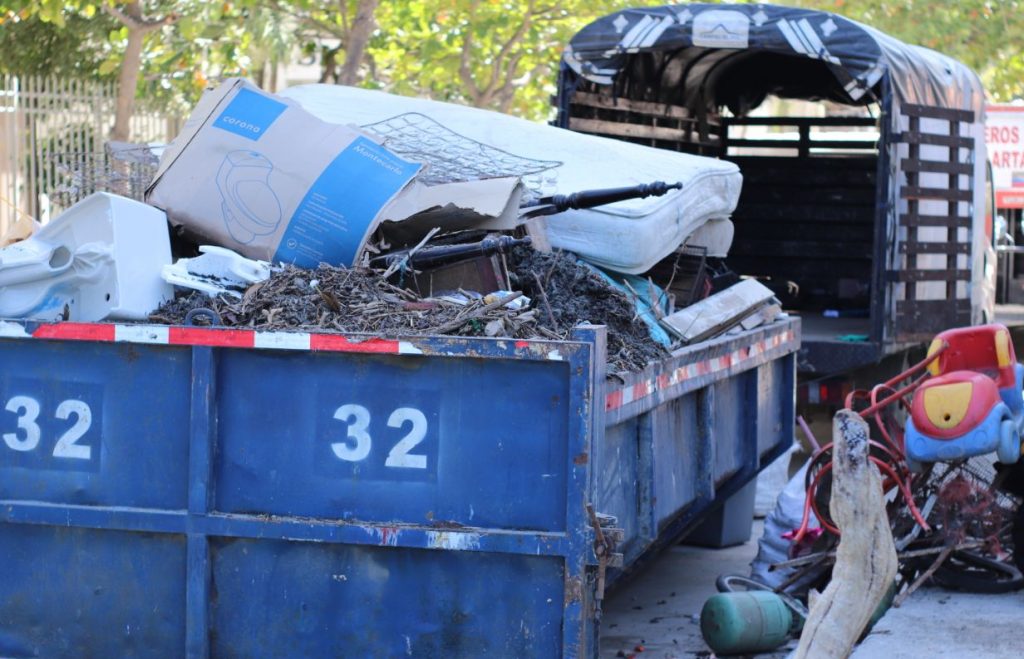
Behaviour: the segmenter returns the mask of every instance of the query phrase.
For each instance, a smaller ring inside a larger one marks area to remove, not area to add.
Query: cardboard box
[[[314,267],[320,264],[354,265],[367,238],[381,218],[381,212],[413,178],[422,166],[396,156],[356,127],[323,122],[301,108],[296,102],[263,92],[242,79],[230,79],[202,97],[182,131],[165,152],[145,200],[166,212],[171,224],[180,225],[208,242],[230,248],[250,258]]]

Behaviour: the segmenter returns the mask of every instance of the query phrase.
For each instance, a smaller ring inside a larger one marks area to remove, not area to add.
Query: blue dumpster
[[[688,348],[626,380],[605,378],[605,328],[582,327],[566,342],[449,338],[387,339],[303,333],[138,325],[0,323],[0,556],[0,657],[595,656],[601,589],[626,567],[691,526],[720,498],[739,488],[792,441],[794,354],[799,345],[799,322],[788,320]]]

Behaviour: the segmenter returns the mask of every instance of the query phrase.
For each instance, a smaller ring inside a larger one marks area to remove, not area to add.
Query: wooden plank
[[[909,269],[898,271],[888,271],[889,281],[904,282],[947,281],[971,281],[971,271],[967,269],[957,270],[933,270]]]
[[[581,132],[592,133],[600,135],[612,135],[624,137],[642,138],[691,143],[692,141],[686,139],[686,131],[674,128],[650,126],[591,119],[586,119],[571,117],[569,121],[569,129]]]
[[[722,119],[724,124],[742,126],[754,125],[759,126],[806,126],[813,127],[817,126],[826,127],[874,127],[878,124],[874,118],[847,117],[730,117]]]
[[[846,188],[864,188],[876,190],[876,172],[872,170],[843,169],[818,166],[810,169],[804,168],[786,168],[784,163],[780,163],[779,168],[773,171],[755,168],[745,168],[742,163],[738,163],[743,174],[743,183],[744,189],[751,186],[784,186],[788,188],[805,188],[823,186],[840,186]],[[806,163],[807,159],[798,161]]]
[[[691,121],[695,121],[686,107],[646,101],[642,101],[619,97],[615,97],[599,94],[580,92],[576,92],[572,98],[571,104],[594,108],[624,111],[650,115],[654,117],[668,117]]]
[[[782,182],[792,181],[793,174],[797,174],[801,177],[806,173],[820,172],[844,181],[844,175],[851,170],[859,174],[870,173],[873,177],[876,173],[878,160],[876,155],[868,154],[822,154],[812,161],[797,159],[787,156],[759,155],[739,155],[729,159],[738,165],[744,173],[744,182],[749,176],[771,174],[779,177]]]
[[[830,499],[830,510],[842,534],[829,584],[812,603],[793,659],[807,659],[849,657],[872,612],[882,603],[898,572],[898,559],[883,492],[881,475],[869,459],[869,426],[855,411],[843,409],[837,412],[833,420],[832,480]]]
[[[939,199],[955,201],[966,201],[968,202],[973,200],[973,192],[969,190],[913,186],[903,186],[900,192],[901,198],[908,199]]]
[[[731,157],[730,160],[747,167],[770,168],[777,166],[782,166],[790,169],[813,170],[820,168],[822,162],[839,167],[850,167],[859,170],[867,170],[876,171],[878,159],[876,154],[855,153],[857,154],[822,154],[816,158],[814,163],[810,163],[805,160],[798,160],[786,155],[745,154]]]
[[[957,163],[919,160],[901,159],[901,169],[906,172],[928,172],[969,175],[973,175],[973,165],[966,163]]]
[[[969,228],[973,221],[971,217],[967,216],[944,216],[924,215],[916,213],[900,214],[900,225],[908,227],[919,227],[923,226],[934,227],[962,227]]]
[[[873,228],[874,218],[873,209],[862,206],[829,207],[825,205],[806,207],[795,207],[791,205],[749,202],[749,204],[744,201],[732,215],[734,221],[749,224],[757,222],[816,222],[860,225],[865,223]]]
[[[894,142],[924,145],[933,145],[960,148],[973,148],[974,144],[974,138],[959,137],[931,134],[915,130],[904,132],[895,136]]]
[[[909,241],[900,243],[898,252],[911,255],[924,254],[946,254],[950,255],[959,254],[970,254],[971,243],[945,242],[913,242]]]
[[[782,259],[776,258],[769,254],[734,254],[730,251],[729,260],[730,268],[748,275],[775,275],[798,282],[802,280],[815,282],[830,279],[850,278],[855,279],[868,279],[872,273],[871,260],[857,257],[846,257],[839,251],[835,251],[832,259],[836,266],[835,268],[824,268],[820,262],[800,258]]]
[[[908,146],[908,160],[920,160],[920,144],[911,142]],[[920,125],[920,118],[915,115],[910,115],[908,121],[908,128],[910,133],[918,133]],[[919,185],[919,172],[906,172],[906,186],[915,187]],[[915,198],[908,198],[907,203],[908,213],[919,213],[919,201]],[[905,287],[905,296],[908,301],[916,300],[917,286],[911,285]],[[897,320],[897,333],[913,329],[900,326]],[[908,259],[908,264],[916,265],[916,259]],[[888,293],[894,295],[894,286],[890,285]]]
[[[730,254],[735,256],[755,254],[759,252],[770,255],[775,258],[793,258],[825,260],[833,260],[835,256],[838,241],[824,241],[820,242],[791,240],[768,240],[760,241],[736,240],[730,250]],[[852,259],[870,259],[873,255],[873,246],[871,242],[859,243],[842,240],[843,258]]]
[[[873,245],[874,231],[873,225],[866,221],[862,223],[843,223],[819,221],[793,220],[774,221],[757,219],[745,219],[738,221],[734,217],[737,238],[733,245],[748,242],[759,243],[765,240],[795,241],[800,242],[807,241],[830,242],[834,245],[838,242],[846,243],[851,242]]]
[[[695,342],[715,335],[738,323],[774,297],[774,293],[758,281],[751,279],[747,279],[692,305],[667,316],[660,323],[674,335],[687,343]]]
[[[804,207],[815,205],[866,206],[875,208],[875,192],[873,188],[859,187],[816,187],[795,189],[787,187],[762,185],[742,189],[741,194],[741,204],[771,202],[787,205],[795,211],[795,204]]]
[[[895,316],[899,325],[907,329],[903,332],[897,333],[896,339],[902,341],[929,341],[938,333],[950,328],[970,324],[971,314],[970,300],[966,298],[954,299],[931,300],[897,301]]]
[[[913,116],[951,121],[974,123],[976,114],[972,111],[915,104],[905,104],[900,107],[902,113],[909,116]]]
[[[799,150],[805,146],[811,149],[839,149],[874,150],[878,147],[876,142],[864,140],[811,140],[805,144],[797,140],[752,139],[742,138],[729,138],[728,147],[763,148],[779,148]]]
[[[940,314],[945,311],[956,313],[970,313],[971,309],[971,303],[969,298],[960,298],[953,300],[919,300],[912,302],[900,300],[896,302],[896,313],[903,314],[925,311],[929,314]]]

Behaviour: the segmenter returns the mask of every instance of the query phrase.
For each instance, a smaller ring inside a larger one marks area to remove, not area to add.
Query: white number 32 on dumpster
[[[400,436],[397,440],[392,436],[396,433],[391,430],[385,447],[388,451],[384,466],[394,468],[424,470],[428,468],[428,455],[417,452],[417,448],[428,435],[429,427],[427,415],[422,411],[414,407],[399,407],[390,413],[386,422],[386,427],[399,431]],[[341,460],[349,462],[359,462],[368,458],[374,447],[374,439],[371,435],[371,413],[366,407],[356,404],[343,404],[335,410],[333,418],[346,425],[347,431],[344,440],[331,442],[331,448],[335,456]]]
[[[90,406],[81,400],[71,399],[61,401],[52,412],[52,416],[59,421],[72,421],[71,426],[62,430],[56,439],[45,438],[40,423],[43,416],[47,413],[36,398],[17,394],[6,401],[5,410],[16,415],[14,431],[2,433],[3,441],[9,449],[22,453],[34,452],[40,450],[40,442],[45,439],[47,448],[53,440],[51,455],[55,458],[75,460],[91,460],[93,447],[78,443],[92,427],[93,415]]]

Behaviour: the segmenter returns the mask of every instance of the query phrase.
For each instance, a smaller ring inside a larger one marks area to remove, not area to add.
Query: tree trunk
[[[140,27],[128,27],[128,41],[119,73],[118,88],[118,94],[116,102],[115,122],[111,132],[111,141],[129,141],[131,128],[130,123],[134,110],[136,90],[141,67],[143,42],[146,32]]]
[[[337,73],[336,56],[341,48],[330,48],[322,47],[321,52],[321,75],[318,83],[328,83],[332,81],[337,82]]]
[[[116,101],[115,122],[110,135],[112,141],[129,141],[131,134],[130,122],[133,115],[137,86],[142,64],[142,52],[144,40],[148,33],[175,22],[177,18],[176,14],[170,13],[161,18],[150,20],[143,17],[142,4],[137,0],[133,0],[126,3],[122,11],[113,4],[101,4],[102,9],[114,18],[128,30],[128,41],[119,73],[118,96]]]
[[[273,93],[277,93],[278,89],[279,63],[276,58],[272,58],[269,65],[270,69],[269,91]]]
[[[367,45],[375,27],[374,13],[380,0],[359,0],[354,21],[350,30],[347,41],[344,45],[346,53],[345,61],[337,80],[338,84],[353,85],[360,81],[360,70],[364,57]]]

